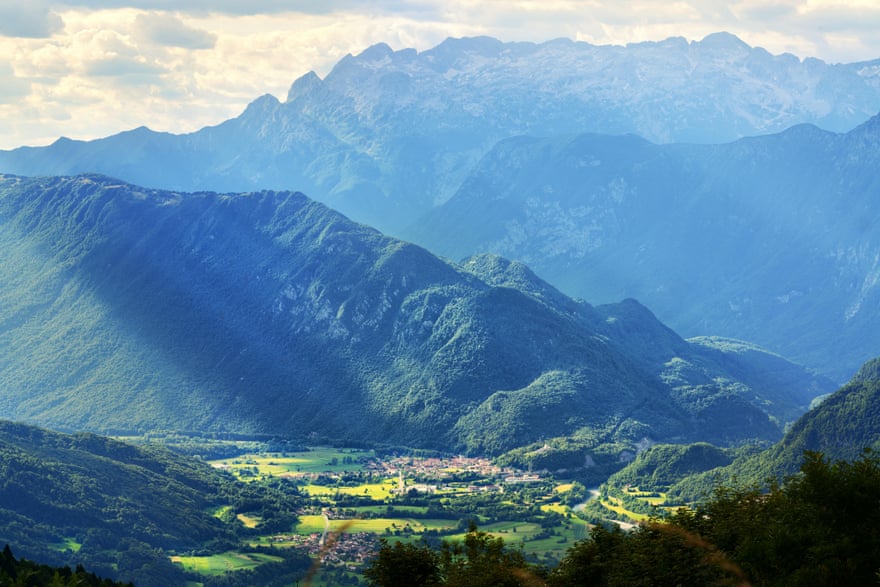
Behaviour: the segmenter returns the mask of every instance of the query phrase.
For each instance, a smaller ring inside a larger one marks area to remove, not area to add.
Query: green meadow
[[[187,571],[194,572],[204,575],[214,576],[224,574],[228,572],[254,568],[262,564],[272,562],[280,562],[284,559],[280,557],[259,553],[228,552],[221,554],[206,556],[177,556],[171,557],[171,561],[182,566]]]
[[[311,496],[333,496],[337,494],[343,495],[358,496],[366,497],[375,500],[385,500],[393,497],[397,488],[397,482],[392,479],[387,479],[381,483],[364,483],[354,486],[329,486],[310,484],[301,486],[301,490],[305,491]]]
[[[63,541],[53,546],[52,545],[52,549],[60,552],[68,551],[77,552],[82,548],[82,544],[78,542],[73,538],[65,537]]]
[[[246,454],[233,458],[228,458],[209,461],[213,466],[229,470],[240,477],[246,478],[256,476],[280,476],[292,474],[329,473],[339,473],[363,470],[362,461],[376,456],[373,450],[343,449],[328,447],[316,447],[304,452]]]
[[[346,519],[333,519],[329,521],[329,532],[346,532],[351,533],[364,532],[378,534],[384,534],[388,531],[393,532],[407,528],[413,533],[420,534],[428,530],[446,531],[456,527],[457,521],[451,520],[403,518],[350,518]],[[320,515],[302,515],[295,529],[296,533],[305,535],[323,532],[325,527],[324,517]]]

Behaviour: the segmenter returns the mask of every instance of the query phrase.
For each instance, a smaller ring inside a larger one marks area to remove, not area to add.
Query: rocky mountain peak
[[[290,103],[303,96],[305,96],[319,88],[322,82],[319,76],[314,71],[310,71],[294,81],[289,90],[285,102]]]
[[[752,47],[733,34],[726,32],[716,32],[706,36],[700,41],[694,42],[694,46],[701,50],[719,52],[730,52],[743,54],[751,51]]]

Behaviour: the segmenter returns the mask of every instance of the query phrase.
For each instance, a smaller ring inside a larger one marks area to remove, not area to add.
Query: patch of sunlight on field
[[[387,506],[383,505],[375,506],[359,506],[345,509],[352,509],[359,514],[363,513],[368,514],[387,514],[389,511],[388,507],[393,507],[394,513],[406,513],[425,514],[428,510],[427,506],[421,506],[401,505],[395,504],[392,506]]]
[[[299,515],[299,521],[296,526],[296,533],[301,534],[305,534],[320,533],[324,531],[325,526],[324,517],[320,515]]]
[[[222,506],[213,511],[212,515],[216,518],[222,519],[233,509],[232,506],[226,505],[228,506]]]
[[[212,576],[222,575],[227,572],[254,568],[265,563],[284,561],[281,557],[258,553],[227,552],[222,554],[207,556],[171,556],[171,562],[180,565],[187,571]]]
[[[367,483],[350,487],[344,486],[340,487],[309,484],[300,488],[312,496],[332,496],[337,494],[368,497],[375,500],[383,500],[392,497],[396,488],[396,482],[393,480],[387,480],[382,483]]]
[[[355,518],[353,519],[334,519],[329,521],[329,532],[337,532],[356,533],[361,532],[379,534],[383,534],[388,530],[393,533],[397,530],[402,531],[408,527],[411,532],[420,534],[427,530],[446,530],[456,527],[459,522],[454,520],[432,519],[397,518]],[[301,515],[294,532],[304,535],[322,533],[325,527],[324,517],[320,515]]]
[[[551,503],[549,504],[542,504],[540,507],[541,511],[550,512],[554,512],[564,516],[569,513],[570,513],[570,509],[566,506],[562,504],[556,503]]]
[[[215,467],[225,469],[237,474],[243,474],[277,476],[294,474],[351,472],[364,470],[361,460],[374,458],[374,451],[353,449],[341,449],[326,447],[317,447],[307,452],[274,453],[262,454],[247,454],[236,457],[209,461]]]
[[[666,503],[667,494],[662,492],[643,492],[637,487],[630,487],[628,488],[624,488],[624,492],[629,495],[637,498],[653,506],[660,506]]]
[[[239,514],[235,517],[247,528],[255,528],[259,525],[262,520],[261,516],[252,516],[244,514]]]
[[[636,522],[644,521],[649,519],[648,515],[633,512],[625,508],[617,498],[609,497],[607,499],[599,500],[600,505],[607,509]]]
[[[573,483],[566,483],[558,485],[553,489],[557,493],[564,493],[572,490],[574,486]]]
[[[50,549],[60,552],[71,551],[75,553],[81,550],[82,544],[78,542],[73,538],[65,537],[62,542],[49,546]]]

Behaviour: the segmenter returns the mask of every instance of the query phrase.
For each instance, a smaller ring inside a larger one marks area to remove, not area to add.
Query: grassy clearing
[[[71,551],[75,553],[81,550],[82,544],[78,542],[74,539],[69,537],[65,537],[62,542],[48,546],[53,550],[60,552]]]
[[[568,507],[562,504],[556,503],[552,503],[548,504],[544,504],[540,506],[540,510],[547,512],[554,512],[560,514],[564,516],[572,511]]]
[[[254,568],[262,564],[273,562],[280,562],[284,559],[280,557],[258,553],[229,552],[210,556],[171,556],[171,562],[182,566],[186,571],[199,573],[203,575],[214,576],[221,575],[227,572]]]
[[[396,518],[372,518],[356,519],[335,519],[329,521],[329,531],[334,532],[356,533],[361,532],[380,534],[385,534],[387,529],[393,533],[397,530],[403,531],[407,526],[414,533],[420,534],[427,530],[447,530],[455,527],[458,522],[453,520],[432,519]],[[305,535],[323,532],[325,527],[324,517],[320,515],[303,515],[295,529],[295,533]]]
[[[311,496],[332,496],[337,494],[368,497],[375,500],[383,500],[388,499],[394,496],[397,485],[396,481],[392,479],[388,479],[381,483],[367,483],[349,487],[341,487],[317,485],[311,484],[303,486],[301,489],[306,492]]]
[[[229,512],[233,509],[232,506],[226,505],[228,506],[222,506],[213,511],[212,515],[216,518],[220,519],[224,519]]]
[[[573,519],[570,525],[558,526],[553,529],[555,533],[548,537],[540,537],[542,530],[541,526],[534,523],[520,522],[501,522],[480,526],[479,530],[503,539],[508,548],[522,548],[524,553],[528,555],[543,555],[547,554],[560,559],[574,543],[587,537],[589,526],[583,520]],[[462,533],[448,536],[444,539],[452,541],[462,541],[466,535]]]
[[[260,516],[252,516],[244,514],[239,514],[235,517],[247,528],[255,528],[261,523],[262,519]]]
[[[305,534],[320,533],[324,531],[325,526],[324,517],[320,515],[302,515],[298,517],[300,522],[296,525],[295,532],[299,534]]]
[[[508,546],[517,544],[526,540],[531,539],[541,532],[541,528],[539,524],[527,522],[507,521],[493,523],[479,526],[479,530],[495,537],[503,538],[505,542]],[[462,533],[450,535],[444,538],[451,541],[463,541],[467,533],[463,532]]]
[[[666,503],[667,494],[662,492],[644,492],[635,487],[629,487],[624,489],[624,492],[629,495],[637,498],[653,506],[660,506]]]
[[[428,509],[426,506],[421,506],[401,505],[393,504],[393,508],[395,512],[422,514],[426,513]],[[357,506],[359,507],[352,508],[359,514],[384,514],[388,513],[388,506]]]
[[[375,457],[374,451],[354,449],[341,449],[326,447],[317,447],[305,452],[248,454],[237,457],[210,461],[213,466],[229,470],[241,477],[247,478],[253,476],[277,476],[295,474],[354,472],[363,470],[362,460]]]
[[[633,521],[638,522],[645,521],[649,519],[648,515],[633,512],[625,508],[619,499],[614,497],[609,496],[608,498],[599,500],[598,503],[607,509]]]

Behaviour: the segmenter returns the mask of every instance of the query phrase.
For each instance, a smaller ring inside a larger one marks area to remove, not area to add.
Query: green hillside
[[[16,556],[73,567],[80,563],[99,575],[132,581],[140,586],[178,584],[184,580],[167,556],[172,552],[195,551],[238,544],[242,529],[235,518],[236,512],[262,512],[262,528],[289,528],[295,520],[293,512],[297,504],[286,493],[259,485],[241,484],[203,463],[156,446],[134,446],[91,434],[65,435],[21,424],[0,421],[0,543],[13,545]],[[213,513],[224,507],[231,513],[221,519]]]
[[[880,358],[866,363],[849,382],[795,422],[780,441],[758,454],[742,456],[728,466],[682,479],[672,487],[671,493],[686,500],[700,499],[708,495],[717,484],[733,485],[766,484],[769,479],[780,480],[799,471],[807,451],[821,453],[831,460],[853,461],[859,458],[865,449],[880,450]]]
[[[0,404],[0,416],[64,429],[121,432],[199,430],[323,437],[495,454],[545,439],[578,434],[626,444],[642,440],[736,442],[744,438],[779,438],[782,428],[831,385],[776,357],[772,360],[788,369],[785,379],[755,365],[770,355],[684,341],[634,300],[597,308],[566,297],[517,264],[483,258],[458,267],[413,245],[386,237],[296,193],[190,194],[146,189],[96,175],[66,178],[0,178]]]

